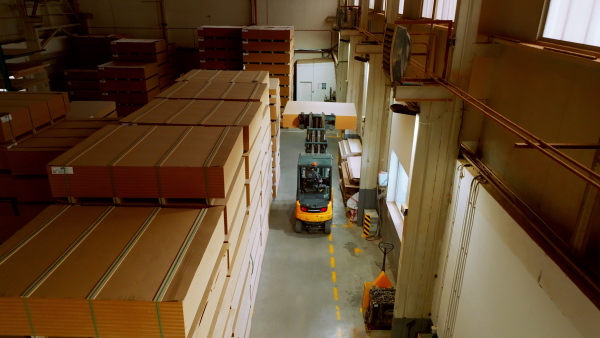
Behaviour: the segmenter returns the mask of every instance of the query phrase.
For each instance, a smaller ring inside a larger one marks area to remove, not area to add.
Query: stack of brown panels
[[[223,207],[213,207],[208,209],[92,206],[50,206],[0,247],[0,335],[26,335],[95,337],[110,336],[133,337],[164,336],[209,337],[217,322],[215,312],[208,311],[222,304],[224,291],[233,289],[228,269],[231,264],[223,230]]]
[[[177,55],[177,47],[175,43],[167,43],[167,52],[168,60],[166,64],[159,65],[159,83],[161,91],[163,91],[173,84],[180,75],[179,66],[176,59]]]
[[[275,78],[271,78],[269,82],[270,83],[269,88],[270,106],[269,104],[270,114],[271,150],[272,162],[272,195],[274,199],[277,195],[277,192],[279,184],[279,178],[281,174],[280,169],[280,160],[279,156],[280,142],[280,127],[281,121],[280,108],[281,104],[280,97],[280,92],[279,79]]]
[[[98,71],[95,67],[90,69],[68,69],[64,71],[67,89],[71,100],[102,100],[102,94],[100,90],[100,85]]]
[[[293,92],[292,87],[293,83],[294,43],[294,26],[250,26],[244,28],[242,33],[244,56],[244,70],[264,70],[269,72],[272,78],[278,78],[280,82],[281,108],[283,109],[288,101],[292,98]]]
[[[201,69],[231,70],[241,70],[243,66],[242,55],[242,32],[243,26],[202,26],[198,28],[199,61]]]
[[[265,71],[233,71],[211,70],[193,69],[175,80],[178,82],[192,81],[199,82],[228,82],[232,83],[236,82],[241,83],[259,83],[270,84],[269,72]]]
[[[271,202],[272,176],[271,120],[268,106],[260,101],[241,101],[241,97],[234,101],[220,100],[211,100],[208,96],[196,95],[197,91],[189,90],[196,99],[156,99],[143,108],[121,120],[122,123],[139,126],[148,125],[193,126],[201,125],[214,127],[231,126],[241,126],[243,135],[243,163],[226,199],[212,200],[211,205],[225,205],[225,214],[227,230],[226,240],[229,245],[230,265],[226,283],[219,289],[215,287],[221,294],[214,292],[215,301],[210,301],[204,313],[211,316],[212,320],[200,325],[201,337],[245,336],[249,331],[250,317],[260,274],[260,267],[268,234],[268,212]],[[198,84],[203,88],[208,85],[203,93],[212,92],[215,98],[220,98],[222,93],[211,88],[207,83],[225,84],[222,88],[236,89],[230,84],[264,84],[257,89],[268,93],[266,85],[268,78],[266,72],[201,70],[193,70],[181,77],[178,81],[187,85],[180,88],[191,88],[190,84]],[[254,97],[263,97],[264,93],[257,93]],[[254,264],[255,269],[248,268]]]
[[[7,149],[45,129],[56,122],[60,121],[70,110],[70,105],[67,93],[63,92],[2,92],[0,95],[0,170],[9,170],[7,154]]]
[[[169,58],[169,54],[165,40],[159,39],[119,39],[111,42],[111,47],[113,62],[103,64],[98,66],[101,82],[100,88],[103,93],[103,99],[117,102],[117,112],[119,116],[125,116],[141,107],[152,99],[160,92],[161,88],[166,88],[171,84]]]
[[[237,82],[233,83],[225,82],[207,82],[185,81],[183,82],[178,82],[165,91],[156,96],[157,98],[172,99],[216,100],[237,101],[256,101],[261,102],[265,105],[268,105],[268,85],[263,83],[241,83]]]
[[[148,126],[107,126],[48,164],[47,168],[54,197],[71,197],[75,198],[96,197],[106,198],[197,199],[225,198],[243,153],[242,127],[224,127]]]
[[[98,66],[98,71],[100,79],[100,88],[102,92],[102,99],[106,101],[113,101],[117,103],[117,111],[118,115],[123,116],[142,107],[153,99],[160,92],[159,79],[159,66],[155,63],[122,62],[112,61]],[[168,76],[168,64],[166,64],[166,73]]]
[[[68,40],[72,50],[72,60],[70,60],[69,64],[81,69],[93,69],[98,65],[112,60],[111,42],[126,37],[126,35],[120,34],[112,34],[110,35],[90,35],[70,36]]]
[[[60,122],[49,128],[17,144],[9,149],[7,153],[8,157],[9,167],[12,173],[18,175],[47,175],[46,164],[84,140],[102,128],[108,125],[116,125],[119,120],[115,118],[108,118],[99,120],[94,119],[70,120]]]

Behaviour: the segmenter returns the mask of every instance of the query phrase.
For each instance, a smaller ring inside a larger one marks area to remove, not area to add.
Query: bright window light
[[[400,0],[399,3],[398,13],[401,14],[403,14],[404,4],[405,0]]]
[[[369,7],[370,9],[374,9],[374,0],[370,0],[369,3]]]
[[[438,1],[430,0],[423,0],[422,18],[434,18],[437,20],[454,20],[455,13],[457,4],[457,0],[436,0]]]
[[[550,3],[546,19],[543,37],[558,40],[588,45],[600,47],[600,0],[550,0]]]
[[[424,0],[423,2],[422,13],[422,17],[431,19],[433,16],[434,0]]]

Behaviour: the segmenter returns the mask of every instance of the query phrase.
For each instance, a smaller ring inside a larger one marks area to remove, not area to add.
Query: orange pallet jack
[[[381,242],[378,246],[384,255],[381,273],[378,276],[373,282],[365,282],[363,294],[362,309],[364,317],[364,322],[368,330],[390,330],[393,318],[393,314],[395,294],[395,289],[386,274],[385,269],[386,256],[394,247],[393,243],[385,242]]]

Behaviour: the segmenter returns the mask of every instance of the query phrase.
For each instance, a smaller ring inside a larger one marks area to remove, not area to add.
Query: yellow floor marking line
[[[340,337],[342,337],[342,330],[343,329],[339,328],[338,327],[337,332],[338,337],[342,338]]]
[[[347,228],[353,227],[351,226],[353,225],[346,224],[341,226]]]
[[[354,252],[355,254],[359,254],[359,253],[363,252],[363,250],[358,248],[354,248]]]
[[[329,250],[330,254],[334,254],[334,248],[332,244],[329,245]]]
[[[341,320],[341,315],[339,307],[340,306],[336,306],[336,314],[337,320]]]
[[[335,271],[332,271],[332,282],[335,283],[337,282],[337,276]]]
[[[337,227],[338,226],[334,224],[330,225],[333,227]]]
[[[328,236],[328,239],[331,243],[332,239],[332,235],[330,233]]]
[[[335,261],[334,257],[330,257],[330,261],[332,269],[333,268],[335,268]]]
[[[333,290],[334,300],[337,301],[338,301],[338,291],[337,287],[334,287]]]

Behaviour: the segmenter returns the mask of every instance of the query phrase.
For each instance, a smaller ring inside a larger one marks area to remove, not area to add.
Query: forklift
[[[315,233],[322,230],[326,234],[330,234],[333,217],[333,203],[332,172],[333,158],[331,154],[327,153],[327,145],[326,130],[334,130],[335,120],[335,115],[315,114],[311,113],[307,114],[301,113],[299,117],[299,128],[307,130],[305,142],[305,152],[299,155],[297,170],[297,185],[294,232],[301,233],[304,229],[311,233]]]

